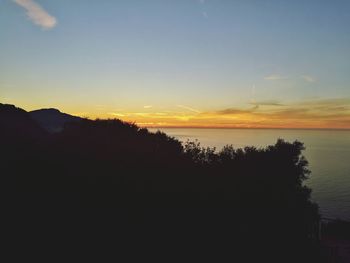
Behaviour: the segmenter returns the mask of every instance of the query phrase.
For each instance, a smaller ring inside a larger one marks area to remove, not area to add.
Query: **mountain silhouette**
[[[241,256],[245,258],[244,262],[320,262],[320,248],[317,237],[319,217],[318,206],[311,200],[311,190],[303,184],[309,173],[307,160],[302,156],[303,144],[297,141],[290,143],[279,138],[276,143],[265,148],[246,147],[240,150],[227,145],[220,151],[210,148],[204,148],[195,142],[183,143],[161,132],[153,133],[134,124],[115,119],[101,120],[90,120],[72,116],[55,109],[45,109],[27,112],[12,105],[0,104],[0,146],[1,178],[5,181],[7,206],[11,208],[9,214],[14,218],[13,223],[20,236],[29,238],[24,244],[39,247],[32,242],[33,235],[49,245],[66,243],[73,247],[79,244],[84,248],[87,234],[92,240],[107,241],[100,246],[110,245],[124,251],[139,251],[142,256],[146,253],[159,256],[170,262],[175,254],[181,260],[191,254],[195,261],[204,261],[209,258],[214,262],[238,261]],[[110,244],[106,233],[115,242]]]
[[[42,109],[31,111],[29,113],[32,119],[33,119],[43,128],[47,131],[51,133],[56,133],[62,131],[66,123],[75,122],[77,122],[81,120],[81,118],[64,113],[61,112],[57,109],[51,108],[47,108],[49,109]]]
[[[35,121],[31,118],[29,114],[25,110],[18,108],[13,105],[5,104],[0,104],[0,128],[1,132],[0,141],[4,143],[7,143],[14,139],[19,143],[19,140],[26,141],[36,139],[40,139],[46,135],[46,131]]]

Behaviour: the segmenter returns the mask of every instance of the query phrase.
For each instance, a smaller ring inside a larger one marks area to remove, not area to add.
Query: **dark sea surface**
[[[272,129],[200,129],[178,128],[161,128],[160,130],[184,142],[189,139],[193,141],[197,139],[203,146],[216,147],[219,151],[224,145],[231,144],[236,148],[247,146],[263,147],[269,145],[274,144],[279,137],[290,142],[297,140],[303,142],[306,148],[304,154],[309,162],[309,168],[312,172],[311,177],[305,183],[312,188],[312,198],[319,204],[321,213],[323,217],[350,220],[350,130],[316,130]],[[156,131],[159,129],[150,129],[150,131]]]

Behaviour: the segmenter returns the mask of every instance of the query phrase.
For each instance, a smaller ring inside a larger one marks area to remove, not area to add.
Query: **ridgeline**
[[[44,112],[29,113],[13,106],[0,104],[0,136],[2,176],[6,181],[6,191],[13,227],[19,234],[24,245],[49,249],[61,242],[82,248],[92,242],[97,247],[114,248],[119,258],[126,253],[129,258],[149,259],[165,261],[203,261],[220,262],[241,259],[245,262],[322,262],[319,243],[317,238],[319,217],[318,206],[310,200],[311,190],[303,184],[309,173],[307,160],[302,156],[303,144],[297,141],[290,143],[280,139],[273,145],[263,148],[248,147],[238,150],[229,145],[218,151],[211,148],[202,148],[198,142],[181,142],[161,132],[153,133],[144,128],[119,120],[91,120],[68,116],[58,117],[61,112],[49,109],[50,113],[59,119],[59,123],[47,118]],[[40,237],[38,243],[32,240],[32,236]]]

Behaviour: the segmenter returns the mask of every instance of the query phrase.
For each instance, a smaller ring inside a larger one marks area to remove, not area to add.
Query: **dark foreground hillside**
[[[303,144],[299,142],[289,143],[279,139],[274,145],[261,149],[250,147],[235,150],[229,145],[217,153],[212,149],[203,149],[196,143],[190,142],[183,146],[177,140],[159,132],[154,134],[135,125],[116,120],[81,120],[77,122],[67,122],[61,132],[49,133],[38,125],[27,112],[12,106],[0,105],[1,172],[5,187],[6,200],[11,220],[9,227],[13,244],[22,250],[28,247],[32,253],[42,254],[47,251],[54,258],[68,249],[87,255],[92,251],[102,249],[113,253],[115,259],[146,260],[198,262],[322,262],[317,236],[318,221],[319,217],[317,205],[310,201],[310,190],[302,184],[308,175],[307,162],[302,156]]]

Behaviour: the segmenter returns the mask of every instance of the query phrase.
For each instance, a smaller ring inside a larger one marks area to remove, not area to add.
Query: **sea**
[[[329,219],[340,219],[350,221],[350,130],[312,130],[290,129],[211,129],[189,128],[160,128],[156,129],[152,128],[150,131],[154,132],[159,130],[184,142],[188,140],[193,141],[198,140],[203,147],[215,147],[218,151],[224,146],[229,144],[237,148],[248,146],[263,147],[274,144],[279,137],[290,142],[297,140],[304,143],[306,149],[303,154],[309,162],[309,168],[312,172],[310,177],[304,183],[312,189],[312,199],[318,203],[322,217]]]

